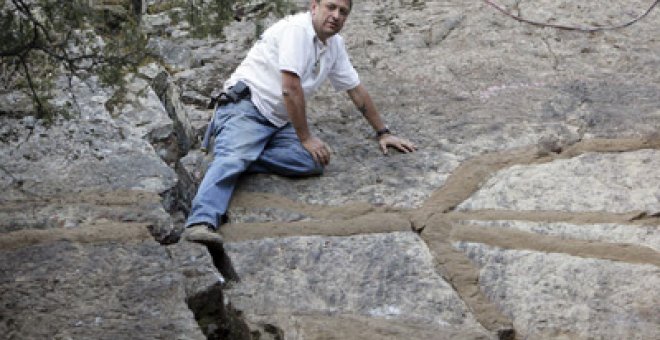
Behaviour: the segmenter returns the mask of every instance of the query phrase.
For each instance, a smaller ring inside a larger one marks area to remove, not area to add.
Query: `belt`
[[[210,142],[211,136],[215,130],[215,117],[218,107],[231,103],[236,103],[242,100],[250,98],[250,89],[243,81],[239,81],[225,92],[223,92],[216,96],[213,96],[209,104],[208,108],[213,108],[214,112],[208,125],[201,145],[201,150],[207,153]]]

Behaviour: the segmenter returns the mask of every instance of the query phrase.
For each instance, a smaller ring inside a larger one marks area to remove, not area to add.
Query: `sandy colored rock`
[[[660,234],[657,226],[632,225],[619,224],[615,223],[591,224],[550,223],[523,221],[467,221],[466,223],[498,229],[509,229],[523,231],[541,235],[557,236],[562,239],[573,239],[599,242],[604,243],[632,244],[647,247],[657,252],[660,252]]]

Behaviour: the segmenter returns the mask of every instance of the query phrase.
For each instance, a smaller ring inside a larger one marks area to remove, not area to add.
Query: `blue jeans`
[[[217,229],[223,216],[226,212],[237,181],[243,172],[272,173],[285,176],[303,176],[318,175],[323,172],[323,167],[314,161],[311,155],[302,145],[290,123],[278,128],[263,117],[248,98],[236,103],[232,103],[219,107],[214,117],[215,129],[214,158],[203,179],[193,200],[191,211],[187,219],[186,226],[202,223],[208,223]]]

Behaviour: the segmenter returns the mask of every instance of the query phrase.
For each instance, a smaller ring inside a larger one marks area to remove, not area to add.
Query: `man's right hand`
[[[303,146],[312,156],[315,161],[316,162],[324,166],[329,165],[330,157],[330,151],[326,143],[317,137],[311,136],[305,140],[301,142]]]

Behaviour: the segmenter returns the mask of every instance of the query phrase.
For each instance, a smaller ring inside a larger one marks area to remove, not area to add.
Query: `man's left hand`
[[[388,146],[394,147],[400,151],[404,153],[410,153],[416,151],[417,147],[414,143],[404,138],[401,138],[391,134],[385,134],[379,138],[379,142],[381,150],[382,150],[383,154],[388,155]]]

